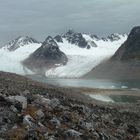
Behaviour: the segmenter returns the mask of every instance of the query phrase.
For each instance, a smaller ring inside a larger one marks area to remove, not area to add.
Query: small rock
[[[93,139],[97,140],[96,139],[98,140],[100,138],[98,133],[95,131],[93,132],[92,133],[92,134]]]
[[[99,133],[100,139],[103,140],[109,140],[109,137],[103,133]]]
[[[57,118],[53,117],[50,121],[52,125],[53,124],[55,126],[59,127],[61,123],[60,122]]]
[[[23,124],[27,126],[33,127],[33,122],[34,122],[33,118],[29,115],[25,115],[27,116],[24,116],[23,120]]]
[[[26,96],[31,93],[30,92],[29,90],[25,90],[25,92],[24,90],[22,94],[25,96]]]
[[[25,140],[39,140],[39,138],[37,132],[33,130],[29,130],[25,138]]]
[[[140,140],[140,133],[138,134],[137,135],[134,140]]]
[[[52,99],[49,104],[49,106],[53,109],[60,105],[60,101],[59,100],[55,98],[56,99]]]
[[[48,139],[49,140],[55,140],[57,139],[53,136]]]
[[[131,134],[135,135],[139,133],[137,128],[136,127],[132,125],[128,125],[128,127],[127,131]]]
[[[12,111],[16,113],[18,112],[17,108],[13,105],[10,107],[11,111]]]
[[[44,114],[41,109],[37,111],[36,112],[37,117],[40,121],[40,119],[44,118],[45,115]]]
[[[82,134],[82,133],[79,132],[73,129],[68,129],[70,130],[66,131],[66,136],[69,137],[77,138],[83,135]]]
[[[34,102],[37,104],[42,105],[46,107],[47,107],[50,102],[50,99],[45,98],[42,96],[38,95],[36,100]]]

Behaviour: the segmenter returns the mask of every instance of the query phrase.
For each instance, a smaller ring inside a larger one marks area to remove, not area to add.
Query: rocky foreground
[[[86,96],[78,93],[74,93],[73,90],[69,90],[61,88],[52,87],[35,82],[27,78],[13,74],[8,73],[0,72],[0,140],[140,140],[140,124],[139,103],[133,105],[135,111],[130,110],[129,107],[118,107],[114,105],[100,105],[92,101]]]

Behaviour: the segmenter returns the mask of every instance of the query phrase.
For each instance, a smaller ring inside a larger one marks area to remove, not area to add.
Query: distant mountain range
[[[22,46],[24,46],[30,44],[37,43],[38,44],[40,43],[36,40],[30,37],[27,36],[23,37],[21,36],[19,37],[14,40],[3,46],[3,48],[8,49],[10,51],[14,51]]]
[[[43,43],[40,42],[30,37],[19,37],[7,44],[0,48],[0,56],[1,60],[0,65],[0,70],[5,71],[12,72],[25,75],[28,74],[41,74],[49,77],[74,78],[78,78],[83,76],[90,72],[94,68],[103,62],[111,58],[118,49],[127,39],[128,35],[126,34],[112,34],[105,38],[100,38],[93,34],[87,35],[89,34],[84,34],[78,33],[72,30],[70,30],[63,34],[57,35],[54,37],[48,36]]]

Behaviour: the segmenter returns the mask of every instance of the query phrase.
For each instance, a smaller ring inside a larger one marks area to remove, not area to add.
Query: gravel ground
[[[0,140],[140,140],[140,104],[139,102],[132,104],[122,104],[108,103],[98,102],[90,98],[84,94],[80,94],[88,90],[80,89],[66,88],[50,86],[33,81],[31,79],[9,73],[0,72]],[[95,89],[94,92],[100,91]]]

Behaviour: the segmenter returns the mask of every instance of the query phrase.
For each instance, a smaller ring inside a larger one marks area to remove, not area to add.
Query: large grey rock
[[[28,108],[27,107],[27,101],[26,97],[22,96],[9,96],[10,101],[14,103],[15,102],[17,101],[18,102],[22,105],[22,109]]]

